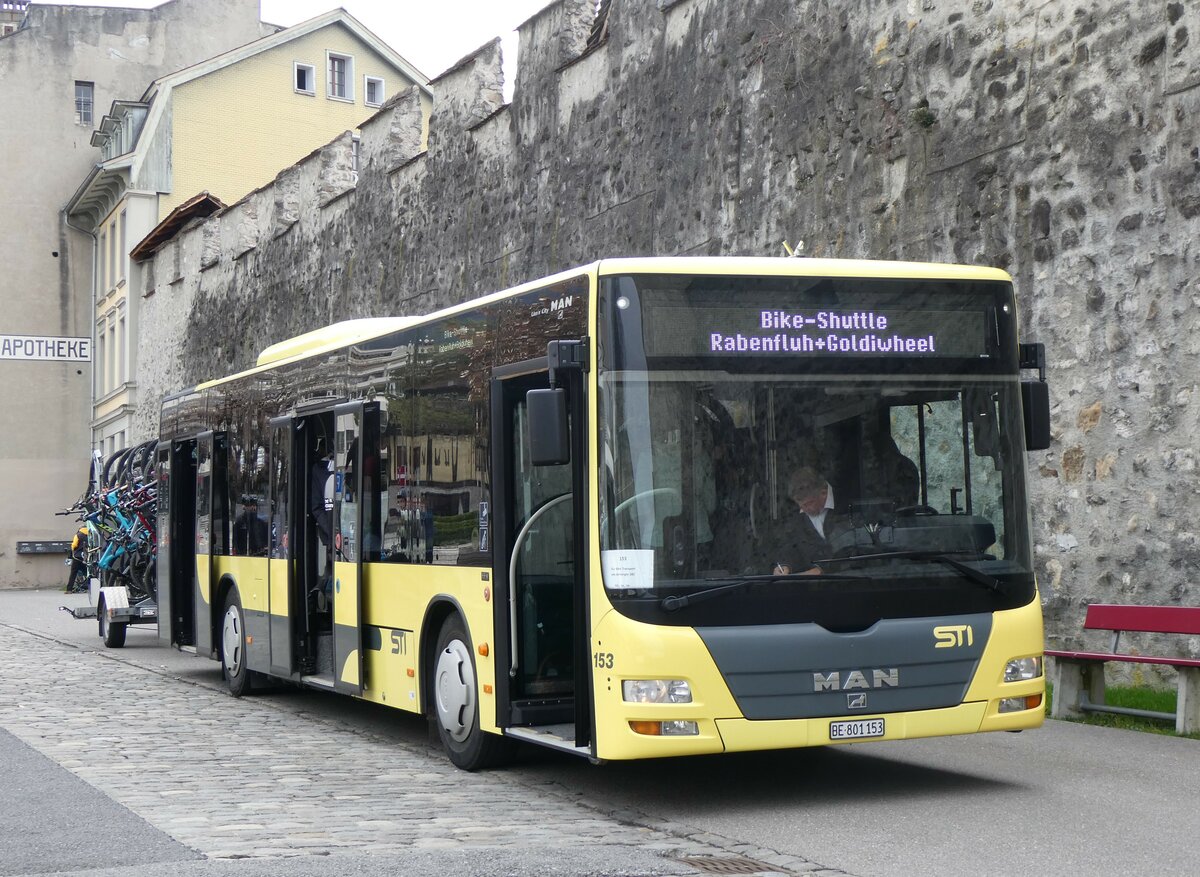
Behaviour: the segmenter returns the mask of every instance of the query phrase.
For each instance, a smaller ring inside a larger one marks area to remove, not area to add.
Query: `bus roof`
[[[396,317],[392,318],[362,318],[343,321],[320,328],[271,345],[263,349],[257,359],[256,366],[264,366],[302,355],[309,355],[327,350],[334,349],[402,329],[420,322],[420,317]]]
[[[640,273],[724,274],[745,274],[765,276],[808,276],[898,278],[902,279],[925,278],[1011,282],[1011,278],[1004,270],[988,267],[956,264],[871,260],[771,257],[635,257],[606,259],[598,262],[600,276]]]
[[[197,384],[192,390],[199,390],[268,369],[283,362],[297,360],[351,345],[534,289],[541,286],[595,271],[600,277],[627,274],[676,274],[855,277],[911,279],[918,278],[1011,282],[1011,277],[1001,269],[970,265],[872,260],[734,256],[716,257],[665,257],[627,257],[603,259],[419,316],[364,318],[341,321],[270,345],[262,350],[253,368]]]

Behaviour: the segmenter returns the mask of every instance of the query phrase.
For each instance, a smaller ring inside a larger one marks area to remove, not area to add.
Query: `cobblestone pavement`
[[[165,833],[211,859],[275,858],[338,853],[525,847],[571,849],[583,847],[633,849],[662,857],[652,873],[696,873],[678,860],[685,857],[750,858],[773,866],[764,873],[837,873],[810,862],[655,820],[643,814],[600,812],[549,787],[522,781],[519,769],[467,774],[422,748],[390,740],[347,723],[306,715],[295,699],[264,697],[235,700],[222,692],[108,653],[85,648],[0,622],[0,726]]]

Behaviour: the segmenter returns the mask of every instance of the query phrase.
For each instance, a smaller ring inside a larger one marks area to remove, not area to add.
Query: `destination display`
[[[657,356],[794,355],[814,357],[851,355],[894,356],[980,357],[988,355],[985,309],[939,310],[893,307],[871,308],[822,308],[788,310],[772,307],[742,307],[664,304],[648,306],[642,322],[647,355]]]

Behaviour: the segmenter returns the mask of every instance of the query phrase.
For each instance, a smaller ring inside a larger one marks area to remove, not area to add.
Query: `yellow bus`
[[[1049,442],[1049,413],[1042,346],[1020,343],[1012,281],[1002,270],[952,265],[790,258],[624,258],[604,260],[424,316],[349,320],[265,348],[254,367],[165,398],[158,449],[160,639],[220,661],[231,693],[241,695],[268,678],[339,692],[430,718],[452,762],[468,771],[499,762],[521,741],[604,761],[1036,728],[1043,721],[1042,621],[1031,548],[1024,454]]]

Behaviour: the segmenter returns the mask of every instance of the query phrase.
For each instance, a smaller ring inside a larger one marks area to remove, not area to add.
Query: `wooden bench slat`
[[[1178,658],[1094,652],[1081,652],[1050,650],[1045,650],[1044,654],[1051,657],[1080,660],[1109,661],[1161,664],[1178,667],[1200,667],[1200,659]]]
[[[1087,610],[1084,629],[1097,630],[1166,633],[1200,635],[1200,607],[1115,605],[1111,604],[1090,604]]]

